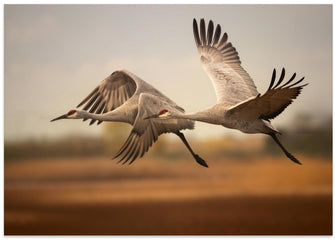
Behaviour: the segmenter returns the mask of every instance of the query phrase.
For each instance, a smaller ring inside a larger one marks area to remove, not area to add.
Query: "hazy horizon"
[[[160,90],[188,112],[197,111],[216,103],[215,93],[211,82],[202,68],[195,45],[192,30],[192,19],[205,18],[206,22],[211,19],[228,33],[228,40],[236,47],[244,67],[253,79],[259,92],[263,93],[269,85],[273,68],[279,70],[285,66],[287,78],[296,71],[298,79],[304,76],[308,85],[297,99],[277,118],[273,121],[274,126],[290,127],[299,114],[308,114],[320,121],[324,116],[332,116],[332,5],[225,5],[5,5],[4,10],[4,132],[5,140],[18,140],[34,138],[52,138],[72,134],[98,135],[101,131],[101,125],[89,127],[87,122],[68,120],[50,123],[50,120],[72,109],[107,76],[116,70],[127,69]],[[239,134],[237,130],[229,130],[219,126],[197,123],[195,131],[186,131],[187,135],[200,139],[210,137]]]

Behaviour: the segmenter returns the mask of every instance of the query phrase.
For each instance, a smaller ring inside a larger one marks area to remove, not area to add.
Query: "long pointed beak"
[[[63,115],[58,117],[51,120],[50,122],[51,122],[62,119],[66,119],[68,115],[66,114]]]
[[[153,114],[155,115],[148,116],[143,119],[145,120],[153,118],[158,118],[159,116],[159,114]]]

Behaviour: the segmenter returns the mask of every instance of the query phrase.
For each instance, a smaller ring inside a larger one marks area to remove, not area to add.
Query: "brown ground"
[[[103,234],[226,234],[232,235],[241,234],[273,235],[278,234],[290,235],[295,234],[303,235],[315,234],[319,235],[332,234],[332,164],[330,160],[316,158],[312,159],[304,158],[303,166],[296,165],[283,158],[274,159],[266,158],[245,161],[229,159],[208,161],[210,168],[206,169],[193,163],[191,159],[175,161],[142,159],[130,166],[122,166],[106,159],[43,159],[31,161],[5,163],[5,235],[36,234],[92,234],[96,235]]]

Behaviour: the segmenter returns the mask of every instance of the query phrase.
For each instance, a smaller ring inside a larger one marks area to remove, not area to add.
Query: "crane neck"
[[[92,119],[102,121],[124,122],[127,123],[132,124],[129,117],[126,116],[126,114],[122,114],[121,112],[115,110],[107,113],[102,114],[98,114],[90,113],[86,111],[81,110],[79,111],[78,112],[78,118],[87,119]]]
[[[193,113],[177,113],[171,114],[171,118],[183,119],[187,119],[189,120],[205,122],[206,123],[217,124],[214,118],[211,118],[211,114],[209,111],[205,110],[204,110],[202,111],[201,111]]]

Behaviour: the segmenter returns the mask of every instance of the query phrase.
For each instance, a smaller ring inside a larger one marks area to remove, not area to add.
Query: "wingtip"
[[[276,77],[276,70],[274,67],[272,74],[271,81],[268,89],[266,90],[269,91],[271,89],[275,81]]]

